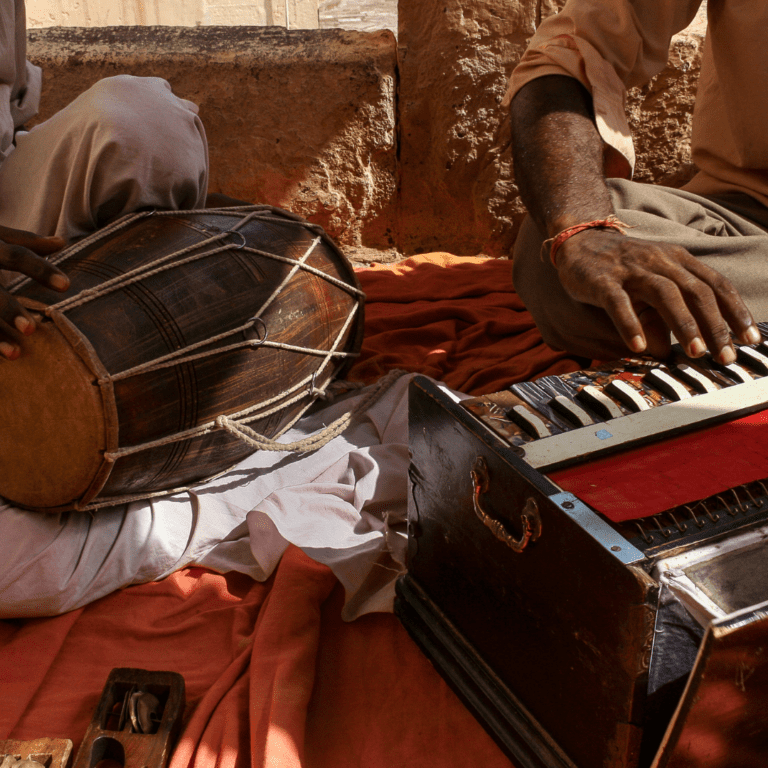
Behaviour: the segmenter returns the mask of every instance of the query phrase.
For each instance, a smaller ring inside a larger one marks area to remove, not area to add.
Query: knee
[[[76,100],[79,111],[104,143],[119,145],[123,153],[137,160],[143,158],[158,170],[165,168],[170,172],[183,168],[191,169],[197,166],[207,166],[207,146],[204,131],[195,105],[174,95],[168,82],[160,78],[120,75],[100,80]]]

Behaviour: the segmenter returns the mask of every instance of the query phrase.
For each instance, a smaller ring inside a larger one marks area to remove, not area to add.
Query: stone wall
[[[700,70],[705,30],[694,29],[677,36],[673,42],[667,67],[647,86],[630,90],[628,99],[629,122],[633,132],[637,159],[634,178],[639,181],[658,183],[674,187],[680,187],[694,176],[695,168],[691,160],[690,139],[694,100]]]
[[[123,72],[166,77],[178,94],[199,104],[211,147],[211,188],[252,202],[266,202],[291,209],[322,225],[357,260],[385,259],[441,249],[458,254],[509,255],[524,213],[514,181],[507,111],[500,107],[507,80],[541,17],[556,11],[563,0],[399,0],[399,40],[389,32],[289,31],[277,27],[54,29],[30,31],[29,55],[46,70],[42,119],[59,109],[99,78]],[[704,21],[697,28],[675,39],[668,68],[646,87],[631,92],[628,103],[638,154],[637,179],[679,185],[693,173],[688,146],[693,99],[703,41]]]
[[[26,0],[27,28],[66,26],[71,27],[95,27],[133,25],[197,26],[202,25],[279,25],[291,29],[318,28],[318,0],[151,0],[77,0]]]
[[[505,254],[509,250],[516,224],[522,213],[512,175],[509,122],[500,105],[509,75],[521,56],[541,14],[555,11],[555,2],[533,2],[529,0],[399,0],[400,105],[400,153],[402,169],[400,241],[403,252],[414,253],[443,249],[459,254]]]
[[[368,247],[386,252],[395,244],[391,225],[396,202],[397,164],[395,141],[395,40],[391,32],[362,33],[333,30],[288,31],[278,27],[203,27],[195,29],[156,27],[117,27],[102,29],[55,29],[29,31],[28,57],[44,69],[41,121],[60,109],[98,79],[122,73],[166,78],[177,94],[198,104],[210,143],[211,191],[223,192],[249,202],[265,202],[293,210],[324,226],[330,235],[365,259]]]

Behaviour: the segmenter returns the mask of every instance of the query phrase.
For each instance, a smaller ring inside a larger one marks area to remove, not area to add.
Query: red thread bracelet
[[[574,235],[591,228],[603,228],[614,229],[618,231],[622,234],[626,234],[626,229],[629,225],[622,223],[615,215],[611,215],[605,219],[586,222],[572,226],[563,230],[554,237],[544,241],[543,246],[548,246],[551,242],[550,255],[551,262],[557,269],[556,258],[557,252],[564,242]]]

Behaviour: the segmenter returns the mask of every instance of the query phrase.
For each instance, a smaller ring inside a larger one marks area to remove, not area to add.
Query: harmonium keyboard
[[[687,359],[678,347],[668,362],[633,359],[511,386],[502,392],[463,400],[431,379],[416,377],[411,384],[408,573],[398,581],[396,611],[413,637],[518,768],[683,768],[731,768],[768,765],[768,342],[738,349],[738,362],[725,367],[709,359]]]

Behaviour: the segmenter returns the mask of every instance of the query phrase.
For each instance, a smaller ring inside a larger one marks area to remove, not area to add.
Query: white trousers
[[[159,579],[184,566],[194,564],[222,572],[239,571],[262,581],[270,576],[290,542],[314,559],[329,566],[344,585],[347,600],[341,616],[348,621],[370,611],[392,611],[395,579],[405,570],[408,445],[407,397],[410,374],[401,377],[343,432],[314,453],[298,454],[257,451],[226,474],[186,492],[88,513],[73,512],[56,515],[20,511],[0,503],[0,618],[46,616],[74,609],[131,584]],[[306,438],[365,400],[370,390],[365,388],[302,419],[280,439],[289,443]]]
[[[16,147],[0,168],[0,224],[45,235],[57,235],[68,239],[84,235],[125,214],[145,208],[187,209],[203,206],[207,192],[208,158],[206,136],[195,105],[175,96],[167,82],[159,78],[141,78],[123,75],[101,80],[50,119],[16,136]]]

